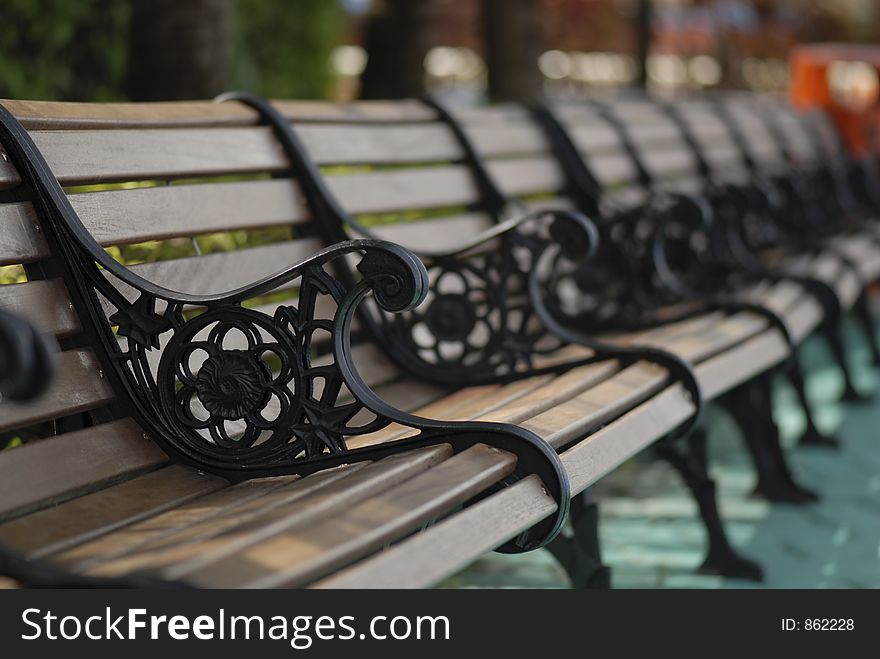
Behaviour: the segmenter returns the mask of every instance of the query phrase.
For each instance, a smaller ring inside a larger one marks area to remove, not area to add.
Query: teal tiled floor
[[[804,360],[809,373],[808,391],[817,408],[819,424],[844,440],[840,451],[792,446],[803,422],[794,403],[794,393],[780,384],[776,414],[799,482],[822,493],[822,502],[808,506],[772,505],[749,496],[755,480],[733,420],[717,409],[709,409],[711,461],[718,486],[722,510],[732,542],[742,552],[765,567],[766,582],[759,584],[695,574],[704,550],[703,531],[696,517],[694,504],[667,465],[640,455],[595,486],[594,495],[600,503],[603,559],[611,568],[615,588],[867,587],[880,589],[880,394],[869,404],[839,404],[836,399],[842,383],[822,342],[812,338],[804,348]],[[568,587],[567,577],[547,551],[538,551],[518,556],[488,555],[444,584],[453,587]],[[857,333],[852,333],[850,360],[857,365],[858,384],[866,391],[875,386],[876,374],[867,364],[867,352]]]

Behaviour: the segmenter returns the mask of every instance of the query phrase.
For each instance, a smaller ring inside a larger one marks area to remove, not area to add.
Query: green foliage
[[[236,28],[232,77],[234,87],[274,98],[322,98],[326,96],[330,78],[329,57],[331,49],[339,42],[344,23],[342,10],[336,0],[236,0],[235,24]]]
[[[130,2],[124,0],[0,0],[0,97],[46,100],[106,101],[125,100],[123,85],[128,65],[128,48],[130,40]],[[235,3],[233,56],[230,78],[234,87],[269,96],[291,98],[323,98],[330,80],[329,53],[340,38],[344,24],[344,14],[336,0],[231,0]]]
[[[79,100],[115,100],[121,98],[121,84],[125,69],[128,3],[115,0],[3,0],[0,4],[0,97],[13,98]]]

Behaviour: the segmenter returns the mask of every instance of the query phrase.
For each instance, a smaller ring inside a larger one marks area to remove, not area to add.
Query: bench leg
[[[610,589],[610,568],[602,564],[598,534],[598,506],[594,503],[586,500],[586,492],[575,497],[572,501],[569,517],[573,531],[571,538],[560,534],[547,546],[549,550],[566,571],[571,580],[573,589]]]
[[[779,430],[772,416],[772,394],[769,374],[765,374],[729,392],[722,401],[737,423],[756,469],[757,481],[754,494],[772,502],[801,504],[818,501],[819,497],[815,492],[801,486],[795,481],[780,442]]]
[[[823,434],[817,427],[814,420],[810,403],[807,396],[804,375],[796,353],[791,358],[785,370],[786,375],[794,388],[805,416],[806,428],[799,440],[799,444],[806,446],[818,446],[832,448],[840,447],[840,439]]]
[[[704,429],[698,428],[692,432],[686,440],[670,441],[661,441],[657,446],[657,453],[679,473],[698,504],[700,516],[707,532],[708,547],[707,556],[698,571],[703,574],[716,574],[728,577],[759,581],[763,580],[763,568],[755,562],[739,555],[729,542],[718,509],[715,484],[708,472],[706,450],[706,434]]]
[[[844,380],[844,391],[840,399],[847,402],[855,402],[859,403],[871,401],[871,397],[863,394],[855,387],[852,372],[848,362],[844,345],[842,334],[842,328],[840,323],[826,323],[823,333],[831,349],[833,355],[841,370]]]
[[[880,367],[880,345],[878,345],[878,335],[877,324],[871,311],[868,298],[867,289],[863,289],[858,298],[855,305],[854,310],[861,324],[867,340],[872,356],[872,361],[874,365]]]

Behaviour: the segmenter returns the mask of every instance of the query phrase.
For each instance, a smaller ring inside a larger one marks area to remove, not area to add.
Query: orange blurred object
[[[829,43],[801,45],[793,49],[791,55],[791,101],[798,108],[822,108],[831,114],[842,134],[848,149],[857,157],[880,152],[880,72],[880,46]]]

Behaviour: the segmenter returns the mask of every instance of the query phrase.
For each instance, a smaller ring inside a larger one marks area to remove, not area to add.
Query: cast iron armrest
[[[572,258],[589,258],[595,253],[599,240],[599,233],[594,223],[581,213],[563,209],[540,209],[530,210],[514,204],[509,213],[510,217],[497,223],[490,228],[461,242],[453,247],[442,250],[410,248],[414,253],[423,259],[429,260],[461,256],[495,239],[519,231],[538,228],[543,221],[552,221],[548,228],[549,236],[565,249],[566,255]],[[347,214],[344,218],[346,224],[365,238],[379,239],[375,233]]]

